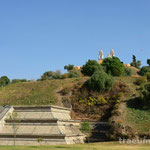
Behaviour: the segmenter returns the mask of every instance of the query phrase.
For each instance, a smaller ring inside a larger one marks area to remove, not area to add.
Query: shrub
[[[91,132],[91,127],[89,123],[90,122],[84,121],[86,122],[81,123],[81,130],[83,133],[87,133]]]
[[[97,96],[99,97],[89,97],[86,99],[84,99],[80,98],[79,103],[82,104],[80,103],[85,103],[89,106],[102,105],[107,104],[107,100],[101,96]]]
[[[121,62],[119,58],[115,57],[111,57],[113,58],[105,58],[103,62],[102,61],[102,66],[103,66],[106,73],[111,75],[114,76],[119,76],[123,75],[124,71],[124,66],[122,62]]]
[[[27,80],[25,79],[14,79],[10,82],[12,83],[16,83],[23,82],[27,82]]]
[[[147,74],[146,73],[150,72],[150,66],[144,66],[140,69],[139,74],[143,76]]]
[[[101,70],[97,70],[92,76],[90,80],[88,80],[87,84],[90,89],[93,90],[100,92],[108,91],[108,90],[112,88],[113,84],[113,78],[105,73],[103,70],[99,71]]]
[[[126,67],[124,69],[124,74],[122,75],[127,76],[131,76],[132,74],[132,70],[130,68]]]
[[[141,94],[140,99],[139,97],[140,103],[144,106],[142,107],[145,107],[149,108],[150,100],[150,84],[145,84],[144,89]],[[141,107],[143,106],[141,106],[139,106]]]
[[[48,71],[46,72],[41,76],[41,80],[48,80],[57,79],[61,79],[62,78],[61,71],[58,70],[54,72],[52,71]]]
[[[80,76],[80,72],[76,71],[70,71],[68,75],[69,78],[79,78]]]
[[[147,80],[148,79],[144,76],[142,77],[140,77],[136,79],[135,83],[136,85],[140,85],[146,82]]]
[[[85,63],[87,64],[83,65],[81,72],[86,76],[92,76],[95,71],[101,69],[99,70],[103,69],[101,67],[96,60],[87,60],[89,61]]]
[[[62,75],[61,74],[57,74],[55,73],[52,77],[52,79],[62,79]]]
[[[108,101],[104,100],[106,99],[100,96],[98,96],[97,100],[97,104],[103,105],[108,103],[106,102]]]

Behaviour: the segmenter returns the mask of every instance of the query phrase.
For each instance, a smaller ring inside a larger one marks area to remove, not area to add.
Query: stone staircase
[[[1,119],[0,130],[0,145],[13,145],[14,141],[14,125],[17,129],[17,131],[15,137],[15,141],[16,145],[47,145],[66,144],[83,143],[84,141],[85,135],[82,134],[79,129],[79,124],[81,123],[71,120],[70,113],[70,109],[61,107],[51,106],[18,106],[16,107],[10,107],[5,114]],[[14,119],[15,120],[10,119],[8,114],[12,114],[14,112],[18,113],[17,114],[18,118]]]
[[[89,142],[104,142],[109,141],[108,136],[107,138],[107,134],[109,134],[110,126],[108,122],[93,122],[95,123],[91,123],[92,131],[91,136],[89,138]]]

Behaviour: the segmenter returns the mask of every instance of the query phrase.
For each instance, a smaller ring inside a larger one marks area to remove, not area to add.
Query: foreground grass
[[[0,150],[61,150],[59,149],[64,150],[88,150],[88,147],[91,150],[148,150],[150,149],[150,145],[125,145],[125,144],[123,145],[118,143],[106,142],[105,143],[101,143],[89,144],[89,147],[88,144],[83,144],[69,145],[65,145],[49,146],[15,146],[17,147],[9,146],[0,146]]]

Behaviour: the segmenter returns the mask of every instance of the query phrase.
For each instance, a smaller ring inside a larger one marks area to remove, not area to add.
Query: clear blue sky
[[[150,0],[0,0],[0,76],[5,75],[12,79],[16,78],[38,79],[44,71],[55,70],[59,69],[63,71],[64,64],[73,64],[77,66],[83,65],[88,59],[98,59],[98,54],[100,49],[103,49],[105,56],[109,53],[112,48],[116,51],[115,55],[121,59],[125,63],[130,63],[132,60],[132,54],[136,54],[137,59],[141,60],[143,65],[145,65],[146,59],[150,57]]]

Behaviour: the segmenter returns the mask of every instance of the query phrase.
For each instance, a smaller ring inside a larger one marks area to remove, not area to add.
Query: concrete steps
[[[66,144],[83,143],[85,137],[76,126],[73,125],[72,122],[70,115],[70,109],[60,107],[52,106],[21,106],[16,107],[16,106],[12,108],[14,110],[9,113],[16,112],[18,117],[16,117],[18,118],[13,120],[8,117],[5,117],[5,121],[0,131],[0,145],[12,145],[14,140],[14,130],[13,126],[15,126],[17,130],[16,129],[15,139],[17,145],[34,145],[45,144],[49,145],[58,144]],[[40,138],[40,143],[39,141]]]
[[[89,136],[89,141],[92,142],[102,142],[110,140],[107,138],[107,134],[109,134],[110,126],[108,123],[109,122],[96,122],[98,123],[94,123],[92,124],[91,122],[92,130],[92,132],[90,138]]]

